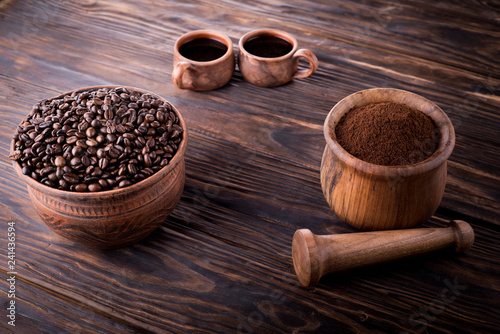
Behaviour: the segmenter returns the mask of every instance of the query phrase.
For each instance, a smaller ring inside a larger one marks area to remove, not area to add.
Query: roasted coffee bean
[[[78,192],[83,192],[87,191],[88,187],[87,184],[83,183],[79,184],[75,186],[75,190]]]
[[[156,114],[156,120],[161,123],[163,123],[165,120],[165,113],[161,112],[162,111],[157,111]]]
[[[87,176],[92,174],[95,168],[95,166],[93,165],[91,165],[87,167],[85,171],[85,173]]]
[[[43,177],[44,177],[51,173],[55,171],[55,168],[51,166],[47,166],[49,167],[42,168],[40,171],[40,175]]]
[[[97,132],[95,128],[91,127],[90,127],[86,129],[86,133],[87,137],[91,138],[95,136]]]
[[[43,122],[38,125],[40,129],[44,129],[52,126],[53,122],[51,121],[47,121]]]
[[[79,138],[75,136],[71,136],[71,137],[66,138],[66,143],[70,145],[76,143],[78,139]]]
[[[62,167],[63,172],[66,173],[72,173],[73,171],[73,169],[68,165],[66,165]]]
[[[78,137],[76,138],[83,139],[87,137],[85,133],[86,132],[78,131],[77,131],[75,135]]]
[[[88,147],[88,146],[85,140],[81,139],[80,139],[78,140],[77,140],[75,144],[83,149],[89,148]]]
[[[119,124],[116,126],[116,130],[120,133],[122,134],[126,132],[127,130],[125,126],[121,124]]]
[[[106,158],[102,158],[100,159],[99,160],[99,168],[104,170],[105,169],[107,168],[109,164],[109,160]]]
[[[145,168],[143,169],[142,170],[143,174],[148,175],[146,176],[150,176],[155,173],[154,172],[151,168]]]
[[[110,133],[109,132],[106,136],[107,141],[111,143],[116,141],[117,137],[115,134]]]
[[[92,139],[87,139],[85,143],[86,143],[87,146],[95,147],[96,146],[99,144],[97,140],[90,138]]]
[[[94,176],[88,175],[84,177],[84,182],[88,184],[95,183],[99,181],[99,178]]]
[[[71,154],[74,156],[78,156],[82,154],[83,150],[84,149],[80,146],[74,146],[71,150]]]
[[[151,122],[150,125],[150,130],[151,128],[156,129],[160,127],[161,127],[161,123],[160,122],[155,120],[156,121]],[[156,134],[156,131],[155,132]]]
[[[155,139],[152,137],[148,139],[146,143],[146,145],[150,148],[154,148],[156,145]]]
[[[118,174],[119,176],[123,176],[123,175],[127,174],[127,166],[123,165],[118,169]]]
[[[70,165],[74,167],[75,166],[80,164],[81,163],[81,159],[79,157],[75,157],[71,159],[70,164]]]
[[[161,164],[159,165],[163,167],[167,165],[169,161],[167,160],[169,159],[163,158],[160,163]]]
[[[95,166],[98,165],[98,158],[94,155],[92,155],[89,157],[91,166]],[[95,154],[95,152],[91,153],[94,154]]]
[[[180,136],[180,132],[177,130],[173,130],[173,131],[170,137],[171,139],[175,139],[179,137]]]
[[[108,120],[110,120],[114,117],[114,113],[113,112],[110,108],[106,108],[106,110],[104,112],[104,118]]]
[[[109,123],[106,128],[107,132],[108,133],[112,134],[116,133],[116,127],[115,123]]]
[[[123,188],[128,186],[132,184],[128,179],[123,179],[125,180],[121,180],[118,185],[119,188]]]
[[[62,179],[64,173],[62,168],[61,167],[57,167],[56,170],[56,175],[58,179]]]
[[[65,190],[69,189],[70,185],[67,181],[63,179],[59,179],[58,184],[59,182],[59,188],[63,190]]]
[[[61,154],[63,152],[62,147],[60,144],[54,144],[53,146],[52,144],[53,154],[56,155]]]
[[[116,186],[118,182],[115,179],[109,178],[107,179],[106,180],[106,181],[109,187],[112,188]]]
[[[124,132],[123,137],[130,140],[134,140],[136,139],[136,135],[135,135],[132,133],[125,133]]]
[[[118,158],[120,154],[120,153],[117,149],[113,147],[114,148],[109,149],[108,154],[111,158]]]
[[[55,187],[55,186],[54,182],[48,179],[48,178],[46,179],[42,179],[40,182],[47,186],[51,187]]]
[[[171,105],[151,95],[134,91],[130,93],[124,86],[113,89],[106,88],[72,93],[61,98],[41,101],[34,106],[26,119],[18,127],[13,137],[15,143],[10,158],[19,162],[23,172],[41,183],[63,190],[76,191],[91,191],[87,185],[92,185],[92,191],[101,191],[126,186],[144,179],[168,164],[175,153],[182,139],[183,130]]]
[[[85,155],[86,156],[82,156],[81,161],[82,164],[86,167],[88,167],[89,166],[91,162],[89,157]]]
[[[60,111],[61,110],[65,110],[69,108],[69,104],[67,103],[65,103],[59,106]]]
[[[56,165],[58,167],[62,167],[66,165],[66,160],[61,156],[56,156],[54,160],[54,165]]]
[[[94,176],[100,177],[103,173],[101,168],[97,166],[97,167],[94,168],[94,170],[91,175]]]
[[[97,192],[102,190],[102,187],[100,183],[93,183],[89,185],[88,186],[88,190],[91,192]]]
[[[78,125],[78,130],[80,131],[84,131],[88,130],[90,125],[89,124],[89,123],[84,120],[85,121],[81,121]],[[88,137],[88,134],[86,131],[87,135]],[[90,137],[92,137],[91,135]]]
[[[106,137],[101,134],[97,135],[95,139],[96,139],[96,141],[100,144],[105,142],[106,138]]]
[[[45,138],[45,143],[47,144],[51,144],[56,142],[57,141],[57,137],[47,137],[49,138]]]
[[[137,172],[137,168],[133,163],[129,163],[127,166],[127,169],[130,175],[135,175]]]
[[[99,158],[103,158],[107,156],[106,150],[102,148],[99,148],[96,153],[97,157]]]
[[[74,184],[78,183],[79,179],[79,178],[76,174],[72,173],[67,173],[63,175],[63,179],[68,182],[72,184]]]
[[[43,140],[44,139],[44,135],[42,134],[38,134],[34,139],[35,142],[39,142]]]
[[[123,180],[128,180],[128,176],[124,175],[118,175],[116,178],[116,180],[118,183],[122,181]]]

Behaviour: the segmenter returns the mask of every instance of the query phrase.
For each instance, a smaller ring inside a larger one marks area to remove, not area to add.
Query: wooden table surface
[[[498,1],[325,1],[264,1],[204,0],[200,1],[4,0],[0,2],[0,220],[1,333],[465,333],[494,333],[500,327],[500,205],[499,149],[500,145],[500,6]],[[132,246],[110,251],[91,250],[59,237],[43,224],[31,205],[25,185],[14,172],[8,157],[10,141],[17,125],[36,101],[78,88],[102,84],[135,86],[157,93],[174,104],[183,115],[191,135],[186,156],[186,184],[181,201],[167,221],[148,238]],[[297,282],[291,259],[291,237],[298,228],[308,228],[316,234],[355,233],[355,229],[338,219],[325,202],[319,180],[319,168],[324,145],[322,126],[328,111],[342,98],[354,92],[373,87],[391,87],[412,91],[433,101],[447,113],[456,128],[456,146],[449,160],[447,186],[440,207],[424,227],[445,225],[451,218],[470,222],[477,238],[471,249],[461,255],[446,251],[324,277],[316,287],[306,289]],[[320,62],[315,75],[275,88],[260,88],[245,81],[237,68],[229,84],[214,91],[198,92],[178,89],[171,82],[173,46],[177,38],[188,31],[209,28],[226,33],[236,43],[245,32],[266,27],[281,29],[295,35],[301,47],[313,50]],[[15,298],[8,280],[8,223],[15,224]],[[15,299],[15,327],[9,324],[8,306]]]

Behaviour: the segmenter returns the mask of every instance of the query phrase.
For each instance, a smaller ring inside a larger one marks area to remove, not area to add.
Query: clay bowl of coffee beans
[[[414,227],[428,220],[439,206],[445,189],[447,170],[447,161],[453,150],[455,141],[454,129],[447,115],[436,105],[423,97],[410,92],[394,89],[376,88],[357,92],[344,98],[331,109],[324,123],[324,133],[326,144],[322,159],[320,172],[322,189],[327,202],[338,217],[360,230],[382,230]]]
[[[154,94],[136,88],[112,86],[100,86],[80,89],[38,102],[18,127],[12,141],[11,156],[16,173],[26,182],[32,204],[44,222],[56,233],[71,240],[96,248],[107,249],[131,245],[145,238],[165,220],[177,204],[182,194],[185,178],[184,156],[187,145],[187,135],[186,126],[180,113],[166,100]]]

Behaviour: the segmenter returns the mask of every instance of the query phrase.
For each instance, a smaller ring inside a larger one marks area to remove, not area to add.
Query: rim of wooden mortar
[[[447,161],[453,150],[455,143],[455,135],[454,128],[450,120],[443,110],[434,103],[427,99],[417,94],[405,90],[389,88],[372,88],[370,89],[362,90],[349,95],[338,102],[330,111],[325,120],[323,130],[325,139],[328,146],[337,157],[347,165],[357,170],[372,175],[376,175],[385,177],[392,176],[406,176],[429,172],[439,167]],[[343,116],[353,108],[378,102],[392,102],[401,103],[420,111],[429,116],[434,122],[440,133],[440,140],[436,151],[428,158],[418,163],[407,165],[391,166],[379,165],[367,162],[355,157],[348,152],[336,141],[335,128]]]

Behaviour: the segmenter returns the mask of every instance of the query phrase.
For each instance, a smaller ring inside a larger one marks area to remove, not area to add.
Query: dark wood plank
[[[0,331],[3,333],[76,333],[135,333],[139,332],[146,333],[144,329],[125,323],[119,319],[113,317],[109,314],[104,314],[85,305],[58,293],[33,284],[33,282],[27,282],[17,276],[16,281],[16,296],[15,300],[16,316],[12,326],[5,321],[0,322]],[[1,289],[2,300],[9,301],[7,290]],[[1,274],[2,282],[10,276]]]
[[[484,248],[476,255],[474,248],[464,256],[443,255],[436,261],[428,257],[423,259],[327,278],[315,291],[313,300],[309,290],[299,287],[291,268],[289,247],[292,233],[296,228],[308,226],[318,232],[350,232],[341,221],[331,225],[334,218],[323,212],[323,221],[318,220],[319,216],[308,216],[301,208],[301,188],[293,191],[293,206],[284,204],[291,198],[269,198],[279,183],[270,183],[260,172],[264,159],[253,159],[249,161],[237,154],[234,167],[219,171],[219,180],[225,180],[216,197],[215,185],[207,183],[210,178],[206,168],[213,155],[205,151],[211,147],[211,151],[226,152],[219,147],[209,143],[199,144],[195,137],[192,147],[201,153],[195,159],[187,161],[191,171],[184,198],[172,217],[165,225],[146,241],[127,249],[103,252],[89,251],[43,231],[47,228],[34,221],[35,226],[21,228],[20,236],[24,238],[24,248],[20,255],[22,270],[37,284],[50,287],[82,303],[89,304],[103,312],[113,309],[126,321],[139,326],[141,319],[152,325],[148,329],[155,331],[182,326],[229,331],[237,329],[249,316],[272,306],[283,310],[277,313],[273,322],[265,323],[264,330],[288,332],[299,327],[281,327],[289,321],[289,311],[298,309],[303,314],[302,323],[310,328],[340,317],[345,324],[337,328],[347,331],[398,326],[405,328],[413,323],[398,324],[386,319],[405,319],[413,314],[418,306],[425,307],[436,299],[447,284],[457,278],[461,287],[467,285],[470,291],[460,291],[461,305],[466,305],[470,317],[478,317],[489,309],[494,310],[495,301],[483,294],[487,287],[492,294],[499,269],[494,252],[490,253]],[[498,238],[498,234],[475,225],[478,240],[488,243]],[[411,291],[414,297],[387,297],[387,289]],[[198,314],[190,314],[191,309],[204,310],[208,293],[213,307]],[[182,323],[161,319],[157,309],[169,315],[168,319],[185,319]],[[353,320],[364,315],[371,319],[360,326]],[[215,307],[219,316],[217,320],[205,320]],[[408,276],[419,275],[419,284],[405,282]],[[146,313],[139,316],[133,313],[137,302]],[[105,293],[94,282],[110,282]],[[289,176],[280,169],[276,171],[279,180]],[[465,265],[476,274],[466,274],[459,269]],[[448,316],[448,327],[461,320]],[[273,292],[283,297],[275,300],[268,298]],[[288,212],[276,212],[276,207],[288,207]],[[256,189],[262,189],[267,195],[256,196]],[[346,307],[353,301],[359,303],[358,308]],[[57,278],[57,287],[50,283],[51,277]],[[248,180],[252,180],[258,187],[248,187]],[[248,308],[241,310],[242,297]],[[314,309],[319,313],[313,316],[308,315]],[[396,301],[398,305],[398,312],[392,308]],[[493,322],[487,322],[484,326],[493,327]],[[338,301],[330,305],[332,296]],[[309,224],[303,219],[313,219]],[[65,259],[77,259],[76,263]],[[263,275],[268,279],[259,281]],[[244,227],[240,221],[248,222]],[[317,309],[311,305],[322,305]]]
[[[57,70],[50,78],[57,80],[54,84],[60,92],[69,88],[60,85],[60,78],[69,76],[80,79],[70,88],[114,82],[100,79],[104,73],[108,78],[123,78],[122,83],[144,87],[167,97],[187,115],[189,129],[211,133],[227,140],[243,139],[242,144],[256,150],[267,150],[271,154],[311,168],[318,168],[323,145],[321,127],[327,112],[339,99],[357,90],[383,84],[414,91],[434,101],[448,112],[457,130],[457,144],[451,160],[459,162],[462,170],[471,168],[484,171],[474,182],[483,182],[485,174],[489,176],[484,184],[499,188],[500,182],[495,176],[498,155],[496,149],[500,143],[490,118],[498,119],[498,101],[495,97],[498,93],[498,72],[490,72],[486,78],[450,65],[445,67],[413,56],[411,47],[405,43],[406,53],[397,53],[361,46],[349,40],[324,42],[334,44],[322,46],[322,42],[311,43],[301,34],[300,43],[316,51],[322,65],[315,77],[272,90],[274,94],[262,94],[262,90],[243,81],[238,72],[228,86],[212,94],[180,92],[170,83],[171,48],[178,35],[167,34],[164,48],[149,42],[145,47],[140,32],[128,31],[114,34],[113,46],[120,52],[124,50],[125,54],[115,53],[114,57],[121,57],[119,68],[115,68],[117,59],[102,55],[101,50],[109,46],[109,38],[90,38],[74,33],[69,34],[62,24],[55,33],[47,20],[50,34],[46,34],[42,25],[37,26],[37,33],[28,36],[26,54],[32,54],[25,64],[29,68],[46,68],[38,71],[23,71],[26,80],[43,80],[29,77],[34,75],[47,77],[46,73]],[[91,16],[90,21],[96,24],[90,27],[89,36],[100,36],[104,25],[112,25],[108,29],[117,29],[113,22],[124,12],[135,12],[132,8],[113,8],[102,8],[114,14],[104,18]],[[498,212],[498,191],[494,191],[489,195],[474,193],[464,195],[476,202],[487,202],[494,208],[480,217],[493,223]],[[74,21],[69,21],[70,15],[63,17],[72,27],[71,32],[80,30],[74,24],[80,24],[81,29],[88,24],[83,18],[89,18],[89,8],[76,5]],[[273,137],[274,133],[257,136],[251,132],[256,123],[272,124],[277,117],[282,118],[283,129],[268,129],[279,133]],[[342,91],[342,95],[332,95],[326,83],[339,76],[351,77],[348,90]],[[48,50],[35,44],[41,34],[46,35],[46,42],[55,48]],[[310,132],[299,136],[300,143],[291,142],[291,134],[304,130]],[[458,205],[462,212],[471,216],[474,210],[467,205]],[[68,49],[68,45],[78,45],[87,50],[84,59],[78,49]],[[48,52],[56,68],[38,55]],[[146,56],[156,60],[145,65],[137,61]],[[290,98],[292,93],[292,104],[285,106],[276,102]],[[474,191],[474,186],[460,186],[462,191]],[[467,93],[464,97],[452,93],[458,89]],[[18,53],[12,52],[12,64],[18,59]],[[292,149],[282,150],[283,142],[288,143]],[[153,29],[147,36],[164,33]],[[85,71],[83,76],[74,70],[81,67]],[[269,146],[269,142],[281,141],[278,146]],[[225,107],[219,103],[229,95],[230,99],[226,100]],[[222,132],[219,124],[227,124],[227,129]],[[244,125],[248,127],[242,138],[241,133]],[[333,47],[342,52],[327,52]],[[198,111],[203,104],[204,114]],[[165,28],[159,22],[157,29]],[[252,98],[256,94],[260,96],[258,100]],[[239,105],[236,111],[231,105]],[[321,41],[320,36],[311,35]],[[18,39],[26,36],[19,34]]]
[[[499,28],[498,5],[492,2],[408,2],[292,1],[282,2],[188,1],[180,3],[165,1],[45,1],[4,1],[0,6],[0,58],[0,208],[2,220],[15,221],[19,229],[19,291],[24,311],[19,316],[25,333],[44,327],[50,332],[69,330],[76,332],[240,332],[244,333],[335,332],[493,332],[498,328],[499,290],[499,182],[498,172],[500,71],[497,65]],[[186,119],[192,137],[186,158],[187,180],[183,198],[171,217],[152,236],[135,246],[113,251],[92,251],[55,236],[40,220],[29,202],[28,194],[8,162],[10,139],[17,124],[37,100],[75,88],[99,84],[133,85],[159,93],[177,106]],[[326,205],[319,183],[319,165],[324,144],[322,125],[328,111],[341,98],[360,89],[384,86],[411,90],[434,101],[450,115],[457,131],[457,144],[449,164],[449,179],[441,207],[425,226],[442,226],[447,219],[468,219],[476,231],[476,244],[462,256],[447,252],[326,277],[313,289],[300,288],[293,272],[290,253],[291,237],[297,228],[308,227],[316,233],[351,233],[355,230],[339,220]],[[245,83],[238,70],[226,88],[204,93],[178,90],[170,81],[172,50],[175,40],[186,31],[207,27],[228,33],[235,43],[245,32],[258,27],[275,27],[296,34],[300,46],[314,50],[320,61],[319,70],[312,77],[268,90]],[[0,270],[5,268],[6,254],[0,252]],[[0,234],[6,235],[6,224],[1,223]]]

